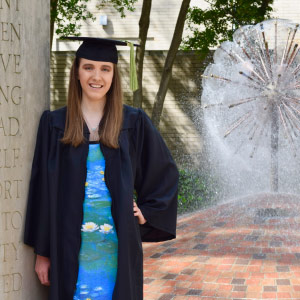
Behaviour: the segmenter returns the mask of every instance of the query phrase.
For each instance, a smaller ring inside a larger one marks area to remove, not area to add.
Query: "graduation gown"
[[[106,163],[105,180],[112,198],[112,214],[115,224],[118,237],[118,265],[116,282],[112,300],[143,300],[143,264],[142,241],[151,242],[158,242],[175,238],[176,229],[178,170],[162,138],[151,122],[147,115],[141,110],[124,105],[123,114],[123,124],[119,138],[119,148],[115,150],[100,144]],[[35,253],[44,256],[50,257],[50,300],[72,300],[78,276],[78,258],[81,242],[81,228],[83,217],[83,204],[85,189],[86,171],[86,161],[88,153],[88,142],[84,143],[77,147],[62,144],[60,140],[64,133],[66,114],[66,107],[53,111],[45,111],[42,115],[39,125],[30,181],[24,236],[24,243],[33,247]],[[133,194],[134,188],[138,194],[137,203],[147,221],[146,225],[140,226],[137,219],[133,214]],[[85,124],[84,135],[88,141],[90,132]]]

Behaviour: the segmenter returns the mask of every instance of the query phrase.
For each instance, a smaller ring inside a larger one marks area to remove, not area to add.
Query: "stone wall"
[[[45,293],[38,281],[34,271],[34,259],[33,250],[22,243],[22,233],[30,172],[38,121],[41,113],[49,104],[49,14],[49,7],[48,2],[37,0],[26,1],[22,0],[0,0],[0,300],[40,300],[45,299]]]

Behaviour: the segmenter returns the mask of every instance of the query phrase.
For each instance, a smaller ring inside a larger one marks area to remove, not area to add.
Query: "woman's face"
[[[89,60],[82,58],[81,57],[80,61],[78,73],[78,78],[80,82],[82,89],[82,97],[87,100],[94,101],[105,100],[107,92],[110,88],[112,82],[114,71],[113,63],[109,62],[105,62]]]

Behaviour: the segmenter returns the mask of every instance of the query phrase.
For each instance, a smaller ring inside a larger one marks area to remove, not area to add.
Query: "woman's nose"
[[[102,78],[101,70],[95,70],[93,74],[94,79],[101,80],[99,79],[103,79]]]

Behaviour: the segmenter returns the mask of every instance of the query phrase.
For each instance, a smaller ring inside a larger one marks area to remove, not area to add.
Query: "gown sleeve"
[[[178,171],[169,151],[162,138],[147,115],[141,110],[139,110],[139,117],[136,124],[136,140],[137,168],[135,182],[135,187],[137,194],[137,203],[147,221],[145,225],[141,225],[140,228],[142,241],[147,242],[158,242],[172,239],[176,237],[177,204],[178,182]]]
[[[42,256],[50,257],[50,226],[48,192],[48,184],[47,167],[50,129],[49,118],[50,111],[44,111],[41,117],[38,130],[34,155],[32,166],[31,176],[29,185],[29,189],[24,234],[24,243],[34,248],[34,252]]]

